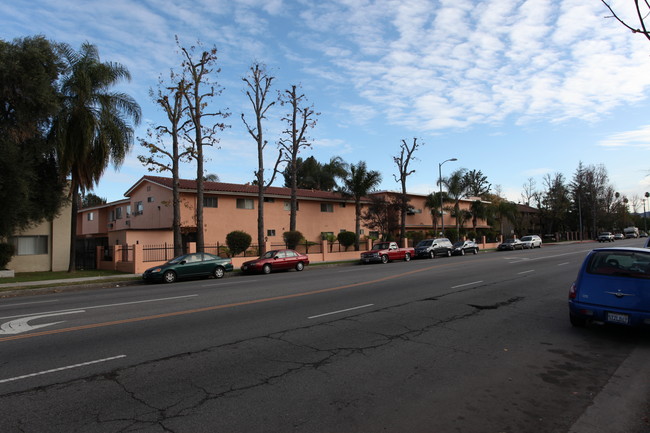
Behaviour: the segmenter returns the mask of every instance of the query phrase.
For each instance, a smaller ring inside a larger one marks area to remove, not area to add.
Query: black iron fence
[[[158,245],[143,245],[143,262],[149,262],[166,261],[170,260],[175,257],[174,250],[174,245],[165,243]]]

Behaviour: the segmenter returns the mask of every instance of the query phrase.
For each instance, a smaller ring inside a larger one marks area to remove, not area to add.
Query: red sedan
[[[273,271],[278,270],[296,269],[296,271],[302,271],[305,265],[309,265],[309,260],[308,256],[291,249],[285,249],[281,250],[272,250],[267,252],[257,259],[243,263],[240,270],[245,273],[262,273],[267,274]]]

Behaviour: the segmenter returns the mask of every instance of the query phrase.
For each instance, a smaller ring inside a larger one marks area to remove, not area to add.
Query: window
[[[264,202],[270,203],[274,203],[275,202],[274,198],[264,197]]]
[[[109,221],[115,221],[115,210],[111,210],[109,214]]]
[[[267,236],[276,236],[276,230],[274,229],[271,229],[267,230]]]
[[[359,229],[359,231],[358,235],[364,235],[364,229]]]
[[[129,204],[130,205],[126,205],[126,217],[129,218],[131,214],[131,205]]]
[[[122,217],[122,207],[117,207],[115,210],[115,215],[116,219],[121,219]]]
[[[344,208],[346,207],[346,203],[345,202],[341,202],[340,204],[339,202],[339,206],[340,208]]]
[[[340,229],[340,233],[346,232],[348,230],[344,229]]]
[[[333,212],[333,207],[332,203],[321,203],[321,212],[329,212],[329,213]]]
[[[286,211],[290,211],[291,209],[291,202],[289,201],[285,201],[284,204],[284,210]],[[298,212],[299,208],[299,203],[297,200],[296,205],[296,209]]]
[[[253,199],[246,199],[238,198],[236,203],[236,207],[240,209],[254,209],[254,203]]]
[[[213,208],[217,208],[218,206],[218,197],[204,197],[203,202],[204,207]]]
[[[29,255],[48,254],[48,236],[20,236],[12,238],[14,246],[16,251],[16,255]]]
[[[87,221],[93,221],[94,219],[94,212],[89,212],[87,215]]]
[[[147,202],[149,202],[150,203],[155,201],[155,197],[151,196],[149,197],[147,197]]]
[[[135,203],[135,209],[136,207],[135,215],[138,215],[143,213],[143,209],[144,209],[142,200]]]

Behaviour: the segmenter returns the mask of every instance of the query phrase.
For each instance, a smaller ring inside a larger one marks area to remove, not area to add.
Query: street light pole
[[[442,233],[444,237],[444,217],[443,204],[442,187],[442,183],[441,168],[444,163],[451,161],[457,161],[457,158],[451,158],[439,163],[439,183],[440,199],[440,203],[441,211],[440,209],[441,217],[441,221]]]
[[[645,192],[644,197],[646,198],[643,200],[644,206],[644,230],[647,234],[647,220],[645,203],[648,198],[650,197],[650,193],[649,192]]]

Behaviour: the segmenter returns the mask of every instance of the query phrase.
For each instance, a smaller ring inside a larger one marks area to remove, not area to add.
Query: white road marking
[[[244,281],[228,282],[224,283],[224,282],[209,284],[204,284],[200,286],[203,287],[211,287],[220,286],[218,287],[232,285],[249,283],[251,282],[260,281],[257,279],[252,279],[254,280],[246,279]]]
[[[59,300],[49,300],[45,301],[41,301],[29,302],[17,303],[0,305],[0,307],[10,307],[28,305],[38,304],[45,303],[59,302]]]
[[[75,311],[72,311],[50,314],[41,315],[25,317],[4,323],[0,327],[0,335],[12,335],[31,331],[37,329],[58,324],[64,322],[64,321],[53,322],[44,324],[34,325],[30,325],[27,323],[31,320],[36,320],[41,318],[57,316],[69,314],[84,313],[84,310],[79,310]]]
[[[563,262],[565,263],[560,263],[556,266],[563,266],[571,263],[569,262]]]
[[[366,304],[368,305],[364,305],[350,308],[342,310],[335,311],[322,314],[308,317],[308,319],[312,319],[326,316],[341,313],[355,310],[369,307],[375,305],[373,304]]]
[[[467,286],[472,285],[479,284],[483,282],[482,279],[481,281],[477,281],[463,284],[450,287],[453,289]]]
[[[523,271],[518,273],[518,275],[529,273],[534,272],[534,270],[526,270],[528,271]]]
[[[25,375],[4,379],[0,379],[0,383],[4,383],[33,377],[46,374],[57,372],[70,369],[77,368],[85,366],[127,357],[124,355],[119,355],[111,357],[82,363],[63,367],[53,369]]]
[[[190,295],[186,295],[174,297],[152,299],[148,300],[134,301],[121,303],[109,304],[95,306],[81,307],[74,309],[68,309],[52,311],[40,313],[41,314],[48,314],[61,313],[69,311],[85,310],[111,307],[138,304],[152,302],[172,300],[199,296],[196,294],[192,294]],[[22,315],[16,315],[12,316],[0,317],[0,320],[13,318],[20,317],[26,317],[23,313]]]

